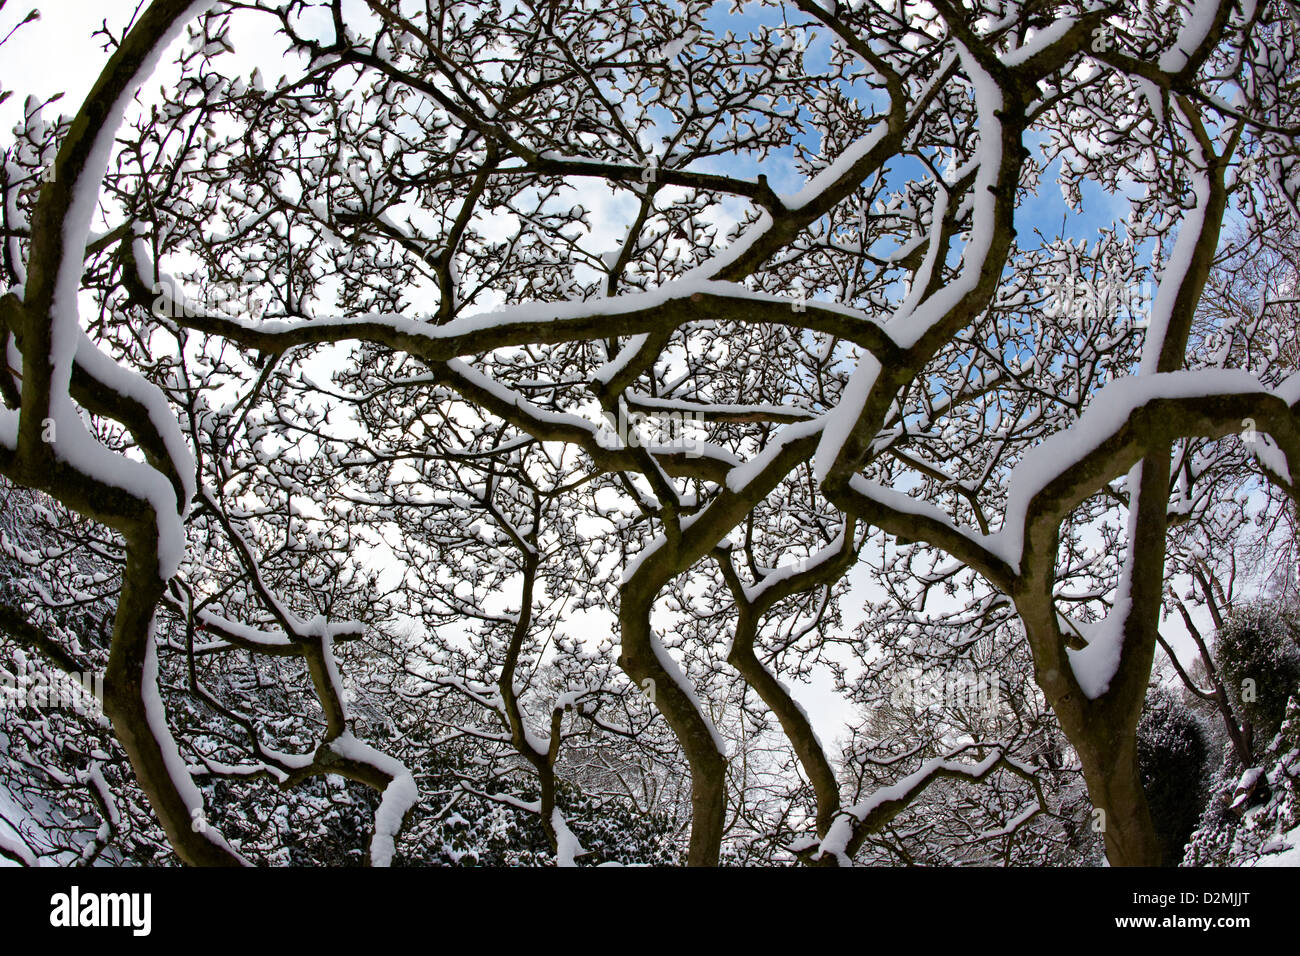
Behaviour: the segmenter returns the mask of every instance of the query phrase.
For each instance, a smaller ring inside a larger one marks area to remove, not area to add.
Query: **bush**
[[[1257,602],[1241,606],[1232,613],[1216,636],[1215,655],[1235,708],[1252,724],[1256,741],[1268,741],[1276,735],[1284,717],[1288,700],[1300,679],[1300,653],[1293,639],[1286,615],[1278,604]]]
[[[1213,791],[1198,829],[1190,842],[1184,862],[1187,866],[1253,866],[1262,859],[1294,843],[1294,838],[1286,839],[1300,823],[1300,693],[1291,698],[1286,717],[1278,734],[1264,750],[1261,763],[1263,803],[1235,810],[1231,806],[1242,769],[1229,754],[1216,776]]]
[[[1149,696],[1137,729],[1138,756],[1142,780],[1166,865],[1175,865],[1183,858],[1183,851],[1197,825],[1204,800],[1207,747],[1205,732],[1193,714],[1181,703],[1165,691],[1156,688]]]

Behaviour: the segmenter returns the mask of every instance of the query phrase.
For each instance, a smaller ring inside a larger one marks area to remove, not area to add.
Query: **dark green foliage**
[[[550,866],[556,860],[536,813],[466,793],[451,811],[436,821],[423,821],[425,836],[416,845],[406,840],[407,851],[413,855],[398,861],[407,865],[483,866]],[[566,821],[587,852],[577,858],[580,865],[607,863],[676,866],[682,863],[671,820],[663,814],[637,812],[625,799],[598,799],[566,785],[561,787],[558,799]],[[520,794],[520,799],[537,800],[536,792]]]
[[[1183,851],[1197,824],[1204,803],[1207,749],[1204,730],[1190,711],[1166,691],[1156,689],[1149,696],[1137,729],[1138,754],[1143,783],[1166,865],[1175,865],[1183,858]]]
[[[1267,742],[1278,732],[1291,694],[1300,680],[1300,657],[1283,609],[1274,603],[1256,602],[1236,608],[1216,636],[1215,654],[1234,706],[1253,726],[1255,741]]]

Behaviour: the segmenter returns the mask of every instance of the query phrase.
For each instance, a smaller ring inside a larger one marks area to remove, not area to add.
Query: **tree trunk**
[[[650,602],[641,595],[633,595],[626,586],[620,613],[622,629],[622,652],[618,661],[626,674],[646,693],[664,716],[687,757],[692,777],[692,810],[691,833],[687,866],[718,866],[726,812],[726,757],[715,740],[712,727],[697,705],[659,660],[649,622]]]
[[[1094,807],[1102,816],[1094,815],[1091,825],[1100,828],[1104,838],[1107,858],[1111,866],[1160,866],[1162,862],[1160,844],[1142,784],[1137,755],[1136,734],[1125,734],[1121,740],[1112,739],[1093,746],[1078,747],[1090,798]]]

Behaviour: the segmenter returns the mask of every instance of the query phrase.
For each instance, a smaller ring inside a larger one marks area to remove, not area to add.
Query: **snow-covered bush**
[[[1290,699],[1279,731],[1264,750],[1258,767],[1242,771],[1229,756],[1216,774],[1202,819],[1187,848],[1183,865],[1202,866],[1300,865],[1300,692],[1299,688]]]
[[[1294,624],[1284,607],[1275,602],[1255,601],[1236,607],[1216,634],[1214,649],[1215,658],[1224,675],[1232,704],[1252,725],[1257,744],[1271,740],[1281,725],[1291,696],[1300,682],[1300,647],[1296,645]]]

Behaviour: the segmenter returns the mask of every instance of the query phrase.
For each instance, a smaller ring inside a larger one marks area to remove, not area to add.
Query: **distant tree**
[[[1253,734],[1261,745],[1272,739],[1280,727],[1290,698],[1300,683],[1300,648],[1294,640],[1294,622],[1289,622],[1284,609],[1274,602],[1253,602],[1238,606],[1219,629],[1215,639],[1215,656],[1234,695],[1234,705],[1253,729]]]

